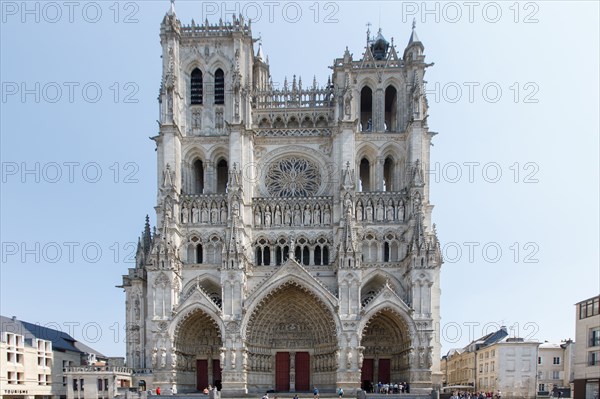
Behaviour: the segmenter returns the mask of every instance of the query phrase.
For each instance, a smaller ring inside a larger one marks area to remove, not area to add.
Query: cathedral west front
[[[296,392],[344,388],[348,394],[378,383],[410,382],[412,392],[426,392],[439,381],[440,247],[431,218],[428,167],[432,136],[427,123],[428,107],[422,82],[427,65],[423,47],[414,29],[403,52],[379,33],[368,33],[364,53],[358,57],[343,49],[333,49],[342,55],[333,61],[331,76],[325,84],[293,77],[277,88],[271,80],[268,57],[252,34],[251,22],[236,16],[229,22],[181,24],[172,5],[160,26],[163,70],[159,99],[159,132],[155,137],[158,175],[155,230],[147,221],[137,250],[136,264],[122,279],[126,295],[127,365],[135,371],[134,377],[153,386],[172,387],[182,394],[216,386],[226,395],[273,391]]]

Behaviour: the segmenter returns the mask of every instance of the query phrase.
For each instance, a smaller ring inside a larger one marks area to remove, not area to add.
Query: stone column
[[[376,191],[383,191],[383,170],[385,159],[382,157],[377,157],[375,167],[375,185],[372,184],[372,187],[374,187]],[[376,206],[376,204],[373,205]]]

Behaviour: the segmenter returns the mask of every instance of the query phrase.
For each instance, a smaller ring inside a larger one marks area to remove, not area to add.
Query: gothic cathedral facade
[[[346,47],[342,57],[334,60],[333,73],[324,87],[295,78],[276,88],[270,77],[269,62],[251,31],[251,23],[240,16],[228,22],[181,25],[172,7],[161,24],[163,74],[160,92],[160,126],[156,141],[158,171],[156,215],[157,227],[151,232],[148,219],[137,251],[136,264],[122,279],[126,295],[127,363],[146,383],[192,393],[213,384],[229,395],[267,391],[310,391],[314,385],[325,391],[341,387],[349,393],[372,384],[409,381],[413,392],[430,390],[439,375],[440,268],[442,261],[429,199],[429,177],[424,171],[429,162],[432,133],[427,126],[428,105],[423,90],[424,49],[414,30],[401,57],[381,33],[368,35],[364,55],[355,60]]]

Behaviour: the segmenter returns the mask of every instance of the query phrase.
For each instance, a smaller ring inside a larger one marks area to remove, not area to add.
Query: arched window
[[[203,103],[203,73],[197,68],[192,71],[191,76],[191,105],[198,105]]]
[[[361,90],[360,105],[360,111],[361,109],[360,118],[363,133],[364,132],[371,132],[373,129],[373,125],[372,98],[372,91],[370,87],[366,86]]]
[[[193,177],[194,175],[193,192],[195,194],[203,194],[204,188],[204,168],[202,160],[196,160],[193,165]]]
[[[199,264],[203,263],[203,248],[201,244],[198,244],[196,247],[196,263],[200,263]]]
[[[262,247],[256,247],[255,254],[256,260],[255,258],[256,265],[260,266],[261,264],[262,266]]]
[[[302,254],[302,250],[300,246],[296,246],[294,253],[295,259],[298,263],[301,263]]]
[[[214,91],[215,99],[215,104],[219,105],[220,104],[224,104],[225,91],[224,90],[224,72],[220,68],[215,71],[215,93]]]
[[[269,266],[271,263],[271,250],[268,241],[264,238],[260,238],[256,243],[255,253],[256,261],[256,266]]]
[[[386,89],[385,94],[385,119],[386,131],[393,132],[397,130],[397,92],[394,86],[389,85]]]
[[[271,262],[270,259],[271,254],[270,253],[270,248],[269,246],[265,246],[263,249],[263,263],[265,266],[269,266]]]
[[[318,245],[317,245],[314,250],[314,261],[315,265],[321,265],[322,259],[322,254],[321,247]]]
[[[370,179],[370,163],[367,158],[363,158],[360,162],[359,173],[360,183],[359,187],[359,191],[365,192],[371,190]]]
[[[389,242],[386,241],[384,244],[384,251],[383,258],[384,262],[390,262],[390,246]]]
[[[393,191],[393,185],[394,175],[393,171],[394,165],[393,159],[391,157],[387,157],[384,162],[383,169],[384,191],[389,192]]]
[[[302,261],[303,265],[309,265],[310,261],[309,249],[308,246],[304,246],[303,248],[302,255]]]
[[[228,165],[226,160],[222,159],[217,163],[217,193],[225,193],[227,185],[228,177]]]
[[[323,246],[322,253],[322,264],[325,265],[329,265],[329,253],[328,246]]]
[[[279,245],[276,249],[276,265],[282,265],[288,259],[289,255],[289,248],[286,244],[286,246]]]

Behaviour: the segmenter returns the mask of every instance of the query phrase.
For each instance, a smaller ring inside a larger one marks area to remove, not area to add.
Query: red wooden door
[[[197,378],[196,389],[202,391],[203,389],[208,387],[208,361],[204,359],[205,360],[196,360],[196,380]]]
[[[295,355],[295,369],[296,373],[295,380],[295,391],[310,391],[310,356],[308,352],[297,352]]]
[[[383,384],[390,383],[390,359],[379,359],[378,381],[382,382]]]
[[[276,387],[276,391],[281,392],[288,392],[290,388],[289,382],[290,380],[290,361],[288,352],[277,352],[276,354],[275,383]]]
[[[221,371],[220,360],[216,359],[213,359],[213,383],[216,388],[220,391],[222,387],[221,382],[222,378],[221,377]]]
[[[362,389],[370,393],[371,385],[373,379],[374,359],[363,359],[363,365],[361,371],[361,377]]]

